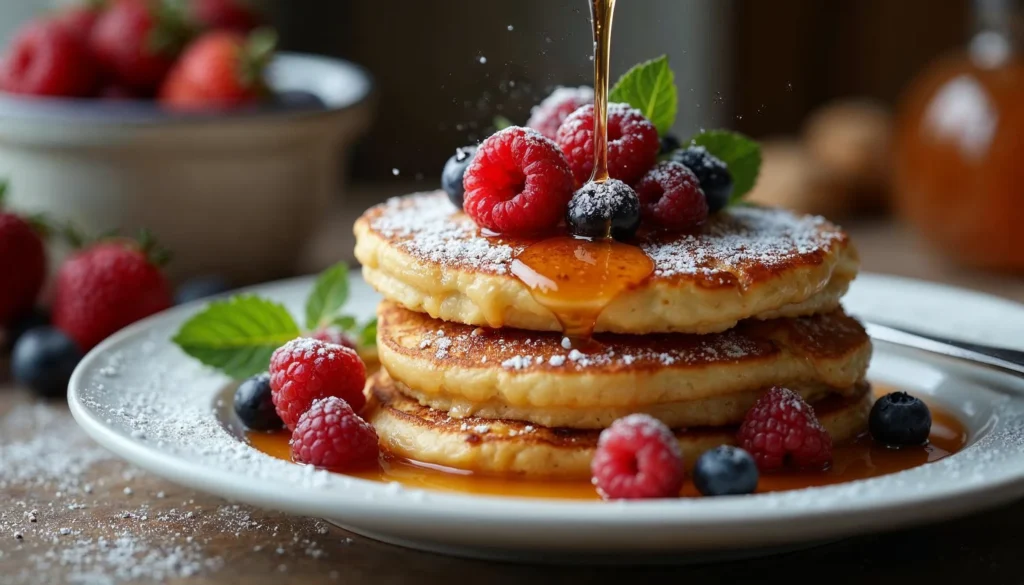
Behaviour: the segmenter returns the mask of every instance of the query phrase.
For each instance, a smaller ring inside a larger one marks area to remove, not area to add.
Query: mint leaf
[[[313,331],[330,322],[347,300],[349,295],[348,268],[344,263],[339,263],[326,270],[319,275],[306,304],[306,329]]]
[[[365,324],[358,335],[357,343],[359,347],[375,347],[377,343],[377,318],[373,318]]]
[[[299,328],[292,317],[282,305],[253,295],[241,295],[222,301],[215,301],[184,324],[172,340],[187,354],[235,379],[242,379],[267,370],[272,353],[279,347],[300,336]]]
[[[357,327],[357,321],[354,316],[342,315],[332,319],[331,325],[340,329],[343,331],[348,332],[355,330]]]
[[[505,129],[514,125],[512,121],[508,118],[502,115],[498,115],[494,117],[493,122],[496,131],[500,131]]]
[[[760,145],[755,141],[741,134],[723,130],[714,130],[700,133],[693,137],[692,144],[704,147],[709,153],[723,161],[728,167],[734,183],[733,191],[729,201],[730,205],[737,203],[748,193],[752,190],[758,177],[762,160]]]
[[[675,123],[678,105],[678,97],[673,73],[669,66],[667,55],[656,59],[642,63],[628,70],[616,83],[610,92],[609,98],[611,102],[626,103],[642,112],[657,128],[659,135],[665,135]]]

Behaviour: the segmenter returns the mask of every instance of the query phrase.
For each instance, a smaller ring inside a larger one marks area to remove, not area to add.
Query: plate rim
[[[109,351],[161,323],[174,322],[210,300],[206,299],[171,309],[126,328],[100,344],[84,358],[70,380],[68,399],[72,415],[85,432],[101,445],[134,464],[162,477],[228,498],[299,514],[323,516],[326,507],[336,510],[347,509],[345,523],[358,524],[351,517],[368,517],[365,508],[375,508],[368,499],[353,492],[378,492],[377,503],[387,501],[388,513],[408,520],[487,523],[498,522],[506,526],[516,525],[533,529],[555,523],[580,527],[617,526],[691,529],[710,526],[720,530],[739,525],[752,529],[784,521],[850,519],[866,512],[907,517],[912,510],[942,501],[957,501],[956,505],[924,518],[900,520],[899,524],[930,521],[949,515],[1004,503],[1024,494],[1024,469],[976,485],[966,482],[946,485],[927,494],[903,492],[885,500],[861,499],[848,502],[840,509],[832,508],[799,512],[787,507],[739,506],[737,501],[754,501],[749,497],[718,498],[683,504],[676,500],[613,503],[531,499],[502,496],[474,496],[427,491],[428,507],[415,498],[388,498],[385,484],[347,477],[361,491],[330,493],[315,487],[292,494],[272,493],[276,490],[234,473],[196,464],[118,431],[92,412],[82,400],[83,379]],[[1004,302],[1024,317],[1024,306],[1011,300],[961,288],[900,277],[866,274],[860,277],[884,287],[885,281],[941,290],[974,298],[977,302]],[[264,292],[307,286],[314,277],[298,277],[242,289],[246,292]],[[302,499],[313,489],[318,497]],[[981,506],[975,496],[986,494]]]

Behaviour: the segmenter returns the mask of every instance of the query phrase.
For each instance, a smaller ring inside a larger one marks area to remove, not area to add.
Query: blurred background
[[[1024,1],[1005,0],[622,0],[618,5],[613,42],[613,79],[633,64],[666,53],[671,59],[681,96],[675,134],[684,139],[703,128],[732,128],[763,141],[765,164],[753,200],[825,215],[849,228],[861,250],[866,269],[949,282],[1024,300],[1024,189],[1024,76],[1017,55]],[[321,147],[282,126],[265,128],[240,151],[281,142],[231,172],[251,175],[249,183],[276,184],[276,191],[258,196],[273,202],[247,210],[236,204],[219,207],[211,201],[260,186],[219,179],[218,190],[186,204],[173,193],[150,195],[145,175],[137,173],[110,208],[135,208],[125,222],[159,222],[158,236],[198,249],[181,251],[185,264],[171,273],[178,279],[218,270],[238,284],[312,271],[351,255],[350,223],[368,206],[392,195],[437,188],[442,165],[456,147],[487,137],[497,114],[523,125],[531,108],[556,86],[593,83],[587,0],[492,2],[465,0],[322,0],[253,0],[250,4],[278,29],[282,50],[336,57],[359,65],[373,80],[373,94],[349,109],[347,127]],[[93,161],[104,165],[106,180],[126,163],[124,158],[71,158],[65,148],[48,144],[79,171],[64,183],[48,182],[17,166],[39,164],[19,152],[25,139],[0,130],[0,170],[11,175],[15,203],[29,208],[86,209],[39,192],[74,188]],[[296,237],[274,243],[281,251],[274,262],[229,247],[256,231],[275,242],[275,228],[263,215],[287,216]],[[8,39],[20,23],[53,5],[45,0],[5,0],[0,8],[0,35]],[[203,168],[178,157],[199,139],[183,136],[164,166],[193,177],[190,188],[202,189],[212,154],[202,152]],[[256,170],[279,160],[284,145],[319,164],[299,160],[282,171],[285,182],[264,181]],[[213,225],[232,233],[219,242],[199,244]],[[140,210],[162,197],[177,202],[154,213]],[[242,130],[212,124],[210,140]],[[137,139],[104,133],[104,139],[134,146]],[[304,209],[304,193],[312,189],[325,194]],[[229,149],[212,156],[222,161],[234,158]]]

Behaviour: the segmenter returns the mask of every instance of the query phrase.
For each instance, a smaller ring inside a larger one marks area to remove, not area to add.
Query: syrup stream
[[[594,50],[595,88],[594,122],[595,126],[594,147],[594,168],[590,182],[603,183],[608,180],[607,121],[610,63],[610,51],[613,19],[616,0],[592,0],[591,9],[591,17],[593,28]]]

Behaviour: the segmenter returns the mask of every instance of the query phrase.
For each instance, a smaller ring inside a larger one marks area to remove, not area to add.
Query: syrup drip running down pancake
[[[574,348],[570,340],[557,333],[507,329],[493,330],[440,321],[385,301],[379,308],[378,345],[381,362],[405,394],[428,406],[451,412],[453,417],[511,418],[544,425],[580,428],[604,428],[617,418],[635,412],[646,412],[673,426],[732,424],[737,422],[766,388],[782,384],[813,400],[832,393],[849,393],[865,376],[871,353],[871,343],[860,323],[841,312],[802,318],[744,322],[730,331],[708,335],[656,334],[643,336],[599,334],[584,352]]]
[[[785,211],[737,206],[715,215],[697,234],[643,235],[635,242],[654,265],[651,275],[611,298],[596,319],[595,331],[638,334],[665,332],[706,333],[728,330],[741,320],[799,316],[834,310],[857,272],[857,255],[842,230],[819,217],[797,216]],[[534,291],[514,273],[515,260],[538,240],[483,236],[473,221],[450,205],[443,193],[425,193],[394,199],[370,209],[355,224],[356,250],[366,280],[386,297],[409,308],[448,321],[495,328],[506,327],[544,331],[563,331],[559,316],[534,296]],[[572,298],[560,299],[562,315],[575,309],[585,314],[594,299],[580,297],[578,308],[572,306]]]

